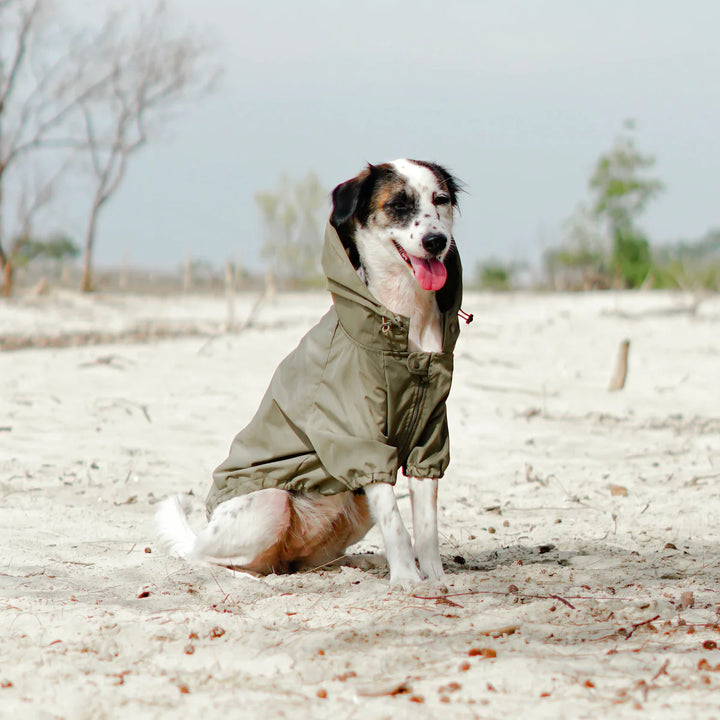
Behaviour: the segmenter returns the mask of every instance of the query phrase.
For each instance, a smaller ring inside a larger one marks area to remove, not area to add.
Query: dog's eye
[[[395,212],[400,213],[408,211],[411,209],[413,204],[411,198],[404,194],[399,194],[390,199],[385,206]]]
[[[434,199],[434,204],[437,206],[446,205],[450,203],[450,197],[447,195],[436,195]]]

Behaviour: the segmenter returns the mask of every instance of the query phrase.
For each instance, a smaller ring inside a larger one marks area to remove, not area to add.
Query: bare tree
[[[27,199],[27,177],[32,173],[28,168],[34,156],[41,155],[49,178],[59,179],[58,167],[66,167],[68,152],[79,146],[79,140],[71,136],[69,121],[79,102],[96,88],[77,85],[73,80],[77,76],[75,59],[56,46],[47,21],[48,0],[1,0],[0,5],[0,266],[5,294],[9,293],[12,283],[12,253],[7,248],[7,237],[20,236],[28,230],[27,208],[32,208],[32,217],[42,207],[46,206],[54,193],[47,180],[35,183],[41,190],[42,197]],[[14,218],[8,218],[8,199],[18,203]],[[19,197],[8,197],[8,187],[24,188]],[[73,38],[69,38],[70,46],[74,45]]]
[[[27,49],[33,23],[38,14],[39,0],[35,1],[24,7],[15,7],[19,4],[10,0],[3,0],[0,4],[0,271],[3,277],[3,286],[7,294],[10,290],[12,268],[3,241],[5,195],[4,190],[7,173],[16,161],[22,150],[22,143],[17,142],[18,133],[14,132],[15,142],[11,142],[6,139],[6,112],[9,104],[13,97]],[[14,36],[15,42],[11,44],[6,39],[10,36]]]
[[[6,110],[14,92],[26,52],[31,28],[38,10],[39,0],[35,0],[30,6],[15,13],[15,17],[10,17],[13,6],[12,0],[4,0],[0,4],[0,270],[4,270],[8,259],[4,249],[2,232],[3,224],[4,177],[18,154],[18,148],[11,146],[5,138]],[[16,41],[11,47],[7,40],[9,26],[12,34],[16,34]],[[6,46],[11,49],[6,51]]]
[[[154,3],[149,13],[133,14],[126,5],[121,13],[110,13],[98,30],[75,27],[54,8],[49,0],[0,0],[0,272],[5,278],[5,291],[9,291],[12,274],[12,258],[6,247],[7,237],[17,234],[23,222],[8,217],[8,188],[20,187],[19,178],[28,174],[28,165],[39,156],[48,178],[59,177],[56,168],[66,167],[70,157],[77,169],[82,155],[90,155],[92,197],[89,205],[82,287],[87,290],[92,287],[91,268],[99,213],[124,179],[128,158],[148,141],[148,126],[184,97],[208,88],[214,73],[203,65],[207,49],[181,33],[174,33],[162,1]],[[54,190],[41,183],[46,197],[56,197]],[[25,198],[26,207],[36,203]]]
[[[91,164],[93,189],[85,235],[83,272],[81,288],[85,291],[92,290],[92,260],[100,213],[117,190],[124,179],[129,158],[148,142],[151,126],[166,118],[169,111],[185,98],[194,97],[210,88],[215,75],[203,66],[206,48],[183,35],[173,35],[164,4],[159,1],[148,14],[129,19],[127,13],[109,16],[100,34],[93,44],[92,59],[99,77],[108,79],[106,85],[80,101],[83,116],[84,132]]]

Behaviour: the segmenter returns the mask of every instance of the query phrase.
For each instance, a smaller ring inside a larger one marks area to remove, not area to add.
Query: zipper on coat
[[[418,378],[418,386],[415,397],[412,413],[406,434],[407,443],[411,441],[419,419],[420,411],[426,390],[426,385],[427,383],[425,378]]]

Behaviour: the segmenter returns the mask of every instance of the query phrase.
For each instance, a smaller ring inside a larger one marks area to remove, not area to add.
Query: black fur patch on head
[[[382,207],[389,220],[395,225],[399,227],[407,227],[418,213],[419,204],[417,196],[408,192],[404,189],[400,189],[395,192],[390,187],[391,191],[390,197],[384,202]]]
[[[462,183],[443,167],[435,163],[425,161],[413,160],[409,161],[429,169],[436,177],[441,187],[445,188],[450,196],[451,203],[453,207],[457,207],[458,203],[458,194],[463,191]]]

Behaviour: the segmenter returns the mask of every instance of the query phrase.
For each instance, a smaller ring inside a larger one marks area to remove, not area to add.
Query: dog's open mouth
[[[436,291],[443,287],[447,278],[447,270],[443,263],[436,258],[419,258],[409,254],[394,240],[392,241],[401,257],[411,268],[419,285],[424,289],[430,291]]]

